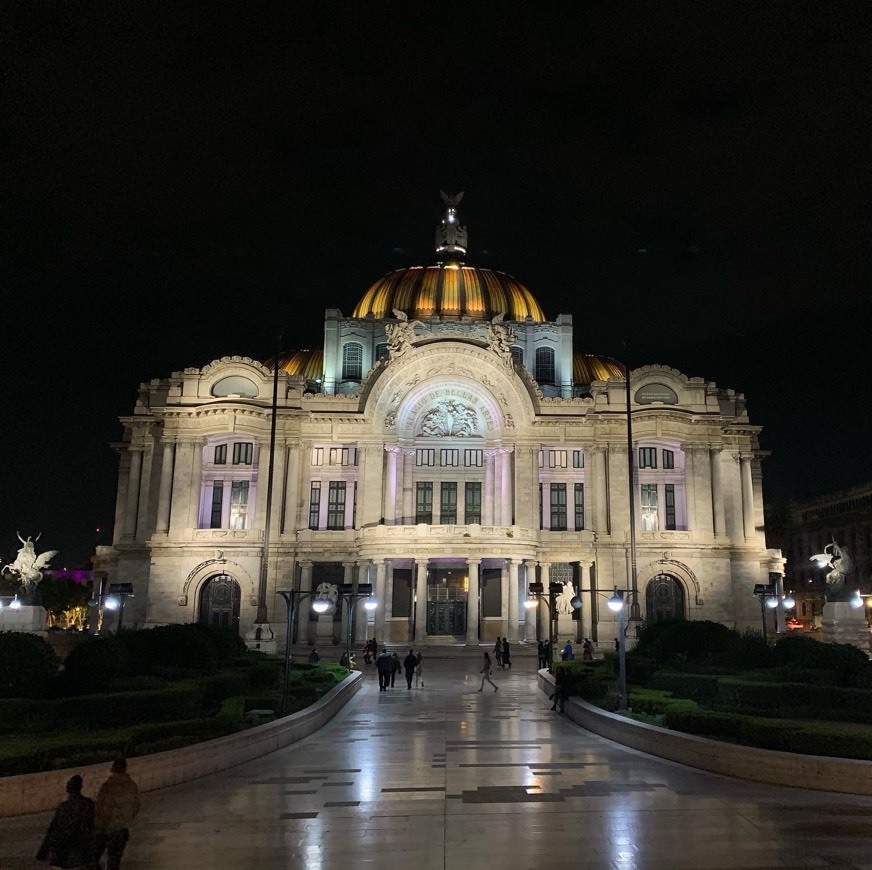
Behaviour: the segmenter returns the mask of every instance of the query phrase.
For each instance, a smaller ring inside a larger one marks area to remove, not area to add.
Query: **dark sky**
[[[0,13],[2,79],[0,225],[5,403],[0,559],[12,558],[20,532],[36,534],[70,566],[110,539],[120,415],[131,412],[138,383],[225,355],[270,356],[279,326],[286,326],[288,348],[320,344],[324,307],[350,311],[368,285],[391,268],[430,260],[441,189],[467,191],[459,213],[469,229],[472,262],[507,270],[533,289],[548,315],[574,314],[577,348],[626,357],[632,365],[664,363],[746,393],[752,421],[762,425],[767,497],[784,501],[869,480],[870,194],[870,5],[866,2],[624,2],[420,4],[397,3],[167,4],[93,2],[6,4]]]

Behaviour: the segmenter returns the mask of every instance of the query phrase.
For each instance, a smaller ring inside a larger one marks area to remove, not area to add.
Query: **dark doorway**
[[[458,567],[431,568],[428,572],[427,634],[439,636],[462,635],[466,633],[466,616],[468,589],[468,569],[464,566]]]
[[[659,574],[648,582],[646,590],[646,619],[648,623],[685,618],[685,598],[683,588],[676,578],[667,574]]]
[[[200,593],[198,622],[228,628],[238,634],[239,630],[241,590],[239,585],[230,575],[222,574],[211,577],[203,586]]]

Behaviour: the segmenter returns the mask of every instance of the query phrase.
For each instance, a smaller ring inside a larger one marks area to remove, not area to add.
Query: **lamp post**
[[[795,605],[795,599],[789,594],[782,597],[778,593],[774,585],[768,584],[755,584],[754,589],[754,595],[760,600],[762,633],[764,641],[768,642],[768,633],[766,613],[767,610],[776,610],[780,604],[785,610],[792,609]]]
[[[97,613],[92,613],[93,623],[91,626],[91,633],[96,636],[100,635],[102,620],[102,611],[105,600],[105,590],[107,582],[107,574],[101,573],[99,580],[99,585],[97,589],[92,591],[94,593],[87,603],[89,607]]]
[[[553,607],[554,596],[561,594],[564,588],[562,583],[549,583],[549,593],[544,593],[544,584],[540,582],[535,582],[528,585],[529,598],[524,602],[524,606],[529,612],[538,607],[540,600],[545,600],[548,606],[548,631],[549,635],[548,656],[548,665],[549,671],[553,663],[553,651],[556,634],[554,630],[556,619]],[[576,610],[582,605],[579,599],[573,598],[573,606]]]
[[[118,622],[116,628],[116,634],[120,633],[123,625],[124,608],[127,599],[134,597],[133,587],[132,583],[113,583],[108,585],[108,594],[105,599],[104,605],[108,610],[119,610]]]
[[[625,374],[625,390],[627,429],[627,460],[629,511],[630,561],[629,579],[631,596],[630,611],[630,619],[637,622],[641,621],[641,613],[638,598],[636,541],[634,465],[634,453],[632,431],[632,407],[630,377],[630,370],[627,363],[623,363]]]
[[[613,596],[607,600],[607,604],[610,610],[618,615],[618,641],[619,663],[619,700],[618,709],[624,712],[627,708],[626,658],[625,617],[625,605],[623,591],[615,588]]]
[[[369,583],[359,583],[357,584],[340,584],[338,588],[339,598],[348,604],[348,617],[346,621],[346,655],[350,666],[355,604],[362,598],[365,599],[364,606],[368,612],[377,609],[377,602],[372,596],[373,585]]]

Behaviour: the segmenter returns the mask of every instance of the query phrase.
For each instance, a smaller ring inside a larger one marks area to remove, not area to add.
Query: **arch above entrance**
[[[647,582],[660,574],[668,574],[673,576],[683,584],[689,599],[691,595],[696,606],[704,606],[704,601],[701,595],[701,585],[694,572],[685,563],[669,558],[668,554],[664,554],[663,558],[653,562],[638,571],[638,578],[648,578]]]

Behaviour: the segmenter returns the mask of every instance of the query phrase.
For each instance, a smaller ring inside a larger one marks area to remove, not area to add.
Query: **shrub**
[[[652,688],[671,692],[674,697],[690,699],[702,703],[707,703],[718,697],[719,690],[718,686],[719,676],[713,675],[660,671],[654,675],[651,684]]]
[[[869,667],[869,658],[864,652],[849,644],[824,643],[809,636],[790,634],[781,638],[775,646],[773,652],[773,665],[777,667],[794,667],[810,669],[827,669],[835,672],[838,684],[844,686],[856,686],[859,675]]]
[[[248,674],[243,671],[228,671],[207,676],[203,680],[203,703],[207,708],[216,707],[228,698],[243,695],[251,689],[251,682]]]
[[[754,632],[747,632],[736,637],[731,645],[719,658],[721,663],[740,671],[751,669],[769,668],[772,663],[772,650],[761,634]]]
[[[606,662],[589,662],[573,660],[564,662],[554,662],[553,667],[556,676],[559,669],[566,673],[566,692],[568,697],[579,697],[592,702],[598,702],[605,698],[610,688],[614,683],[614,671]]]
[[[676,620],[662,622],[643,628],[636,647],[636,652],[661,664],[673,666],[689,663],[712,663],[721,660],[730,655],[739,638],[738,633],[720,623],[709,621],[694,621]]]
[[[81,643],[70,652],[64,663],[64,689],[66,694],[81,694],[100,691],[113,681],[125,678],[129,675],[129,662],[126,648],[117,636],[95,636]]]
[[[257,661],[248,670],[252,690],[259,691],[276,687],[280,676],[283,670],[283,662],[279,660],[267,660],[263,661]]]
[[[634,713],[642,713],[655,717],[662,717],[668,710],[680,710],[691,711],[699,709],[698,704],[694,701],[682,698],[674,698],[670,692],[650,689],[629,688],[628,705]]]
[[[132,670],[138,674],[154,673],[156,668],[181,667],[203,673],[210,673],[217,670],[220,659],[219,649],[215,645],[212,635],[197,623],[187,624],[173,624],[154,628],[124,631],[117,637],[127,651]]]
[[[0,632],[0,697],[39,697],[57,672],[58,664],[49,644],[42,638],[32,634],[20,632]]]
[[[628,683],[638,684],[644,686],[650,685],[653,677],[656,672],[660,670],[662,666],[652,659],[636,655],[635,651],[626,655],[626,675]]]

